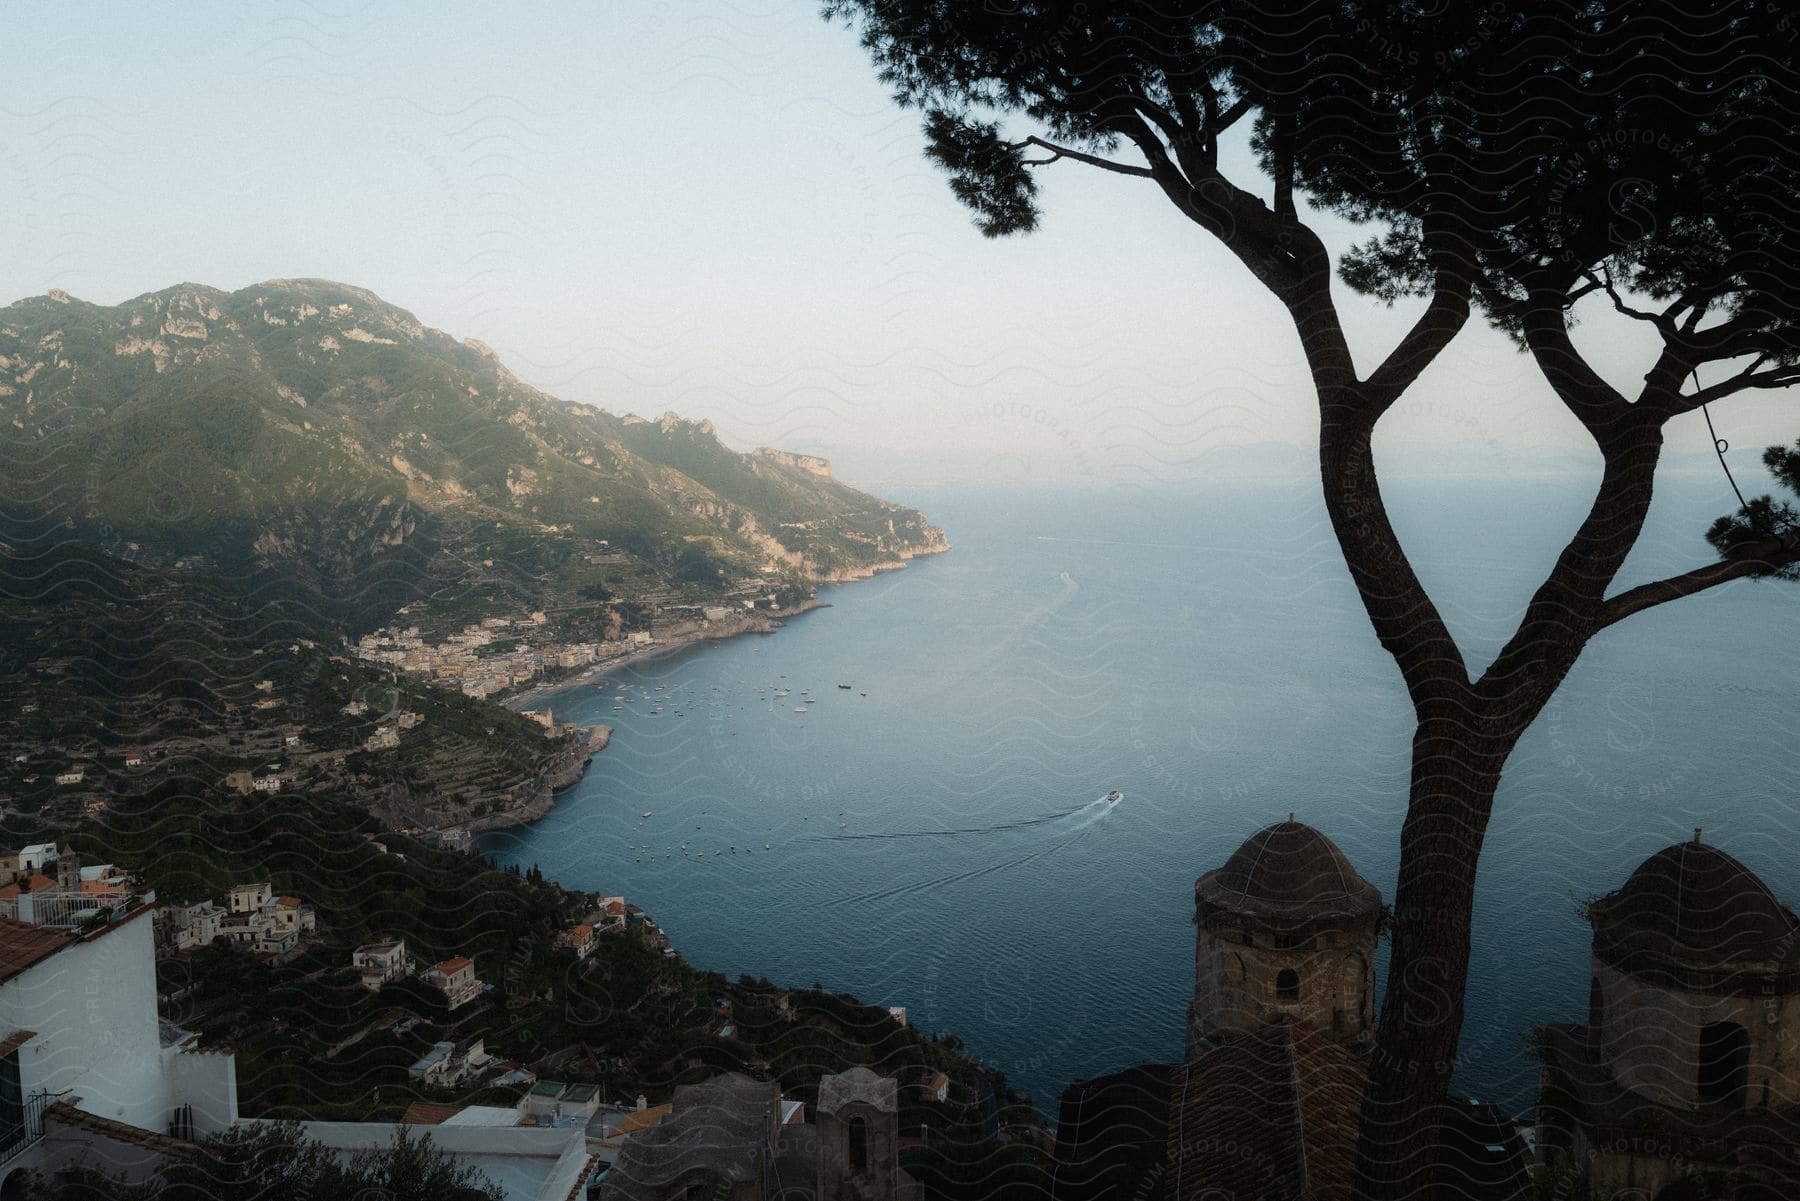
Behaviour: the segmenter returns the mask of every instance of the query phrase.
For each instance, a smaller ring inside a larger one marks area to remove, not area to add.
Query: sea
[[[954,1035],[1051,1115],[1066,1084],[1140,1062],[1179,1060],[1193,976],[1192,882],[1259,828],[1293,814],[1335,839],[1363,875],[1392,898],[1407,779],[1411,715],[1397,672],[1371,632],[1327,525],[1315,482],[1244,479],[1180,485],[882,489],[945,527],[954,549],[869,580],[822,590],[827,607],[790,619],[780,631],[681,648],[551,696],[558,717],[615,726],[612,743],[539,823],[483,836],[484,853],[644,907],[693,966],[899,1006],[917,1029]],[[1454,1088],[1520,1113],[1533,1105],[1532,1026],[1585,1018],[1590,938],[1579,905],[1618,886],[1643,858],[1701,828],[1791,904],[1800,896],[1800,584],[1745,582],[1647,612],[1598,636],[1511,758],[1481,861],[1468,1006]],[[1492,660],[1593,496],[1594,472],[1561,471],[1486,479],[1420,474],[1384,486],[1396,528],[1474,671]],[[1710,561],[1704,528],[1735,503],[1717,471],[1669,474],[1621,586]]]

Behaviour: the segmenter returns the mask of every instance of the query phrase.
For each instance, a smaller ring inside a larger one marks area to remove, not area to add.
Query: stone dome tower
[[[1726,852],[1702,842],[1698,829],[1693,840],[1668,847],[1645,860],[1617,891],[1594,902],[1589,915],[1594,928],[1589,1031],[1598,1055],[1621,1086],[1647,1100],[1678,1107],[1800,1105],[1800,1051],[1793,1044],[1800,1031],[1800,921],[1777,900],[1759,877]]]
[[[1358,1042],[1372,1036],[1374,1025],[1374,955],[1383,911],[1379,890],[1362,878],[1330,838],[1290,816],[1253,834],[1222,866],[1201,876],[1195,883],[1196,923],[1195,993],[1188,1016],[1188,1060],[1220,1041],[1283,1021],[1297,1022]]]

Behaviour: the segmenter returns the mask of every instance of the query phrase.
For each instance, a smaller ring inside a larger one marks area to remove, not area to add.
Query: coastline
[[[520,693],[498,699],[496,703],[516,713],[528,709],[546,697],[566,689],[601,682],[611,672],[681,650],[702,642],[719,641],[747,634],[769,634],[781,629],[785,619],[831,605],[814,597],[800,605],[785,609],[735,616],[725,621],[709,623],[681,623],[667,629],[664,638],[646,647],[626,651],[605,660],[596,662],[561,680],[534,686]]]
[[[718,622],[681,622],[665,629],[662,641],[597,662],[564,679],[534,687],[494,702],[515,713],[528,709],[548,697],[566,689],[598,683],[616,670],[677,652],[703,642],[721,641],[747,634],[771,634],[781,629],[787,619],[831,605],[815,596],[791,608],[744,613]],[[614,727],[598,724],[582,726],[578,746],[551,764],[524,804],[468,823],[472,834],[532,824],[553,810],[556,793],[580,781],[593,757],[609,744]],[[902,552],[900,558],[851,573],[815,578],[815,586],[854,583],[907,567],[912,559],[949,552],[951,546],[945,538],[930,547]]]
[[[472,835],[530,824],[548,814],[554,806],[556,794],[578,782],[594,756],[609,744],[614,728],[605,724],[579,725],[576,744],[558,753],[533,784],[523,804],[470,821],[465,826]]]

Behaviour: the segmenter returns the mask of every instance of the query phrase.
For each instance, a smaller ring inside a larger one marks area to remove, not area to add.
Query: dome
[[[1365,917],[1380,911],[1380,892],[1360,876],[1337,845],[1313,827],[1292,819],[1262,828],[1243,843],[1222,866],[1198,878],[1195,888],[1198,903],[1230,911],[1303,920],[1322,916]]]
[[[1800,925],[1756,875],[1722,850],[1696,841],[1672,845],[1646,859],[1619,890],[1598,902],[1596,931],[1640,943],[1651,941],[1684,959],[1708,961],[1784,958],[1794,948],[1790,940]]]

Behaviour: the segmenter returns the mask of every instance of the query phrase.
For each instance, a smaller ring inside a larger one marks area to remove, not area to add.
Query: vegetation
[[[359,1151],[341,1161],[337,1153],[306,1137],[296,1123],[275,1123],[239,1127],[198,1140],[191,1154],[164,1156],[151,1180],[133,1186],[95,1171],[60,1173],[53,1182],[34,1178],[20,1188],[24,1201],[219,1201],[220,1197],[262,1201],[342,1201],[346,1198],[379,1197],[386,1201],[503,1201],[504,1191],[479,1171],[458,1165],[453,1157],[433,1147],[430,1133],[415,1135],[402,1127],[386,1149]]]
[[[748,576],[771,575],[788,582],[891,563],[942,538],[917,512],[856,492],[780,453],[739,454],[723,447],[707,423],[622,418],[552,398],[513,378],[483,346],[458,342],[365,291],[321,280],[273,281],[232,293],[186,284],[106,308],[55,295],[0,308],[0,540],[40,545],[46,532],[135,560],[241,580],[257,595],[297,599],[310,614],[358,633],[384,624],[405,604],[421,626],[541,610],[569,637],[607,626],[607,608],[581,591],[605,576],[616,599],[642,602],[660,592],[699,602]]]
[[[540,726],[496,706],[354,661],[343,652],[342,637],[287,605],[262,600],[231,584],[123,563],[94,549],[66,546],[33,555],[0,548],[0,688],[14,702],[0,718],[0,829],[18,840],[113,809],[175,780],[210,789],[232,772],[277,773],[314,793],[357,798],[362,806],[399,821],[436,825],[455,819],[457,797],[510,806],[567,746],[546,739]],[[420,717],[394,751],[362,752],[364,740],[403,711]],[[74,768],[84,777],[78,786],[57,785],[55,777]],[[127,768],[128,753],[145,761]]]
[[[1403,1196],[1429,1178],[1434,1148],[1413,1136],[1445,1096],[1458,1055],[1478,860],[1507,758],[1593,638],[1637,613],[1739,579],[1788,573],[1800,559],[1800,534],[1778,505],[1749,506],[1714,530],[1720,561],[1608,595],[1646,520],[1667,423],[1715,401],[1800,382],[1800,232],[1790,212],[1800,173],[1792,126],[1800,91],[1790,19],[1777,7],[1730,3],[1707,10],[1656,0],[1466,5],[1298,0],[1283,4],[1080,4],[1077,0],[950,6],[931,0],[827,0],[827,15],[852,23],[899,103],[922,110],[928,150],[989,237],[1028,232],[1040,221],[1034,170],[1066,162],[1140,181],[1233,255],[1283,306],[1318,393],[1321,485],[1331,523],[1375,633],[1403,677],[1417,720],[1402,833],[1389,971],[1360,1129],[1358,1195]],[[1525,350],[1603,462],[1594,501],[1492,665],[1474,675],[1397,539],[1383,504],[1372,448],[1376,425],[1478,313]],[[1334,263],[1313,214],[1364,224],[1370,236],[1337,259],[1337,282],[1380,303],[1412,305],[1417,318],[1396,346],[1359,372],[1333,290]],[[1578,316],[1636,329],[1656,346],[1632,394],[1610,384],[1570,336]],[[1255,167],[1238,179],[1220,145],[1248,128]]]

